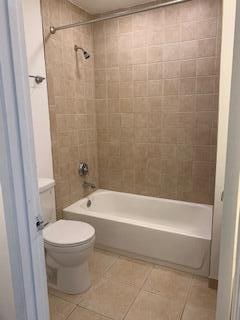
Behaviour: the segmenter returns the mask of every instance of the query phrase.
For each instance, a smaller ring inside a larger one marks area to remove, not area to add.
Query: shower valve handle
[[[79,174],[80,176],[84,176],[88,174],[89,171],[87,163],[82,162],[81,164],[80,162],[79,170]]]

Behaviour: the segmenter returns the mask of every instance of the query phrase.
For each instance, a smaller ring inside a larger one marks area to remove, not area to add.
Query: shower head
[[[76,45],[75,44],[74,49],[77,53],[78,50],[81,50],[85,59],[86,59],[90,58],[90,54],[84,49],[83,48]]]

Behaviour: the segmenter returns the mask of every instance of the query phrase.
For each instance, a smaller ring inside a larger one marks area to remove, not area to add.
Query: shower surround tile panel
[[[214,195],[218,107],[218,91],[221,32],[221,0],[193,0],[185,3],[100,23],[94,25],[95,76],[98,150],[99,184],[101,188],[180,200],[212,204]]]
[[[83,179],[78,176],[78,165],[81,160],[88,162],[90,169],[89,181],[94,182],[101,188],[193,202],[212,204],[214,196],[218,115],[218,92],[221,32],[221,0],[196,0],[155,10],[85,26],[61,31],[49,37],[49,26],[67,24],[90,19],[90,15],[65,0],[42,0],[42,9],[50,114],[57,209],[59,218],[63,208],[85,196],[87,191],[82,188]],[[92,56],[86,61],[80,53],[73,50],[75,44],[84,47]]]
[[[50,290],[50,300],[51,320],[77,320],[81,319],[92,320],[120,319],[133,320],[191,320],[215,320],[216,294],[216,290],[208,289],[208,279],[177,271],[166,268],[157,267],[152,264],[121,256],[117,256],[104,251],[95,249],[93,257],[90,261],[90,273],[94,279],[94,269],[104,270],[89,290],[80,296],[63,294],[55,290]],[[109,255],[115,258],[114,262],[109,259]],[[134,275],[134,270],[136,270],[136,275]]]
[[[79,177],[78,173],[78,169],[80,161],[88,162],[89,168],[88,180],[98,185],[97,145],[96,128],[95,95],[94,63],[93,46],[93,37],[92,26],[66,30],[63,32],[58,32],[54,35],[49,36],[49,25],[59,25],[77,22],[78,21],[92,18],[82,10],[75,6],[64,0],[41,0],[44,35],[45,53],[47,76],[52,144],[54,172],[54,176],[56,183],[55,189],[58,218],[61,218],[61,212],[64,207],[85,196],[89,190],[83,189],[82,184],[84,179]],[[84,48],[92,55],[89,59],[85,60],[81,52],[74,51],[75,44]]]

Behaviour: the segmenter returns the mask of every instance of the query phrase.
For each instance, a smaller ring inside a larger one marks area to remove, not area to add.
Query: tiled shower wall
[[[193,0],[183,4],[175,5],[148,12],[96,24],[94,29],[95,75],[95,89],[97,120],[98,154],[99,181],[102,188],[153,196],[212,204],[214,195],[214,190],[218,109],[218,93],[221,17],[221,2],[217,0]]]
[[[42,0],[42,10],[50,113],[57,209],[60,218],[62,208],[85,196],[86,192],[82,187],[83,179],[78,176],[78,166],[80,161],[88,162],[90,169],[88,180],[104,188],[120,191],[204,203],[213,203],[216,153],[217,116],[221,20],[221,0],[193,0],[189,2],[160,9],[89,26],[65,30],[49,36],[49,26],[66,24],[92,18],[83,11],[64,0]],[[73,49],[74,44],[85,47],[91,54],[91,58],[85,61],[80,52],[76,55]]]
[[[49,26],[53,25],[55,26],[72,23],[81,20],[91,19],[86,13],[75,6],[64,0],[42,0],[42,10],[47,76],[49,99],[50,116],[54,169],[54,175],[56,182],[56,200],[58,217],[61,217],[61,209],[78,200],[86,194],[87,190],[84,190],[82,186],[83,179],[79,177],[78,173],[79,161],[86,161],[89,165],[90,173],[87,179],[92,182],[98,184],[97,150],[95,106],[94,58],[84,60],[81,52],[75,53],[74,49],[74,44],[85,47],[92,55],[93,51],[93,37],[92,26],[85,27],[67,30],[49,36]]]

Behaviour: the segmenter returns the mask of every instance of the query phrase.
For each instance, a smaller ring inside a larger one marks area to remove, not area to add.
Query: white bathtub
[[[209,272],[210,243],[211,239],[212,211],[212,206],[184,202],[117,192],[105,190],[99,190],[91,194],[88,198],[82,199],[63,210],[65,219],[79,220],[90,223],[96,230],[96,245],[99,247],[113,250],[117,252],[136,257],[156,263],[165,265],[203,275],[208,276]],[[91,206],[87,209],[87,202],[89,198],[92,202]]]

